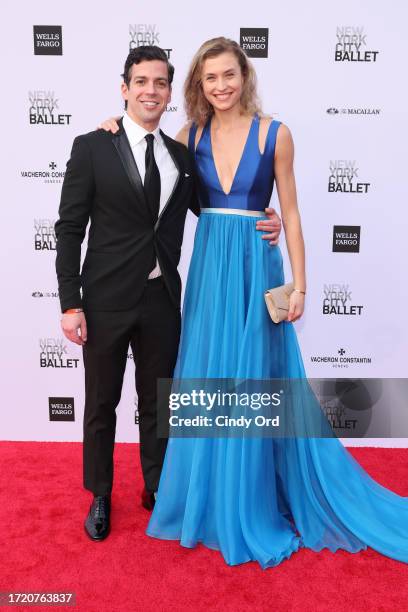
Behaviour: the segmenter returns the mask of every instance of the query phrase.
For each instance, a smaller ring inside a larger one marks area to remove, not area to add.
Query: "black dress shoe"
[[[142,505],[146,510],[151,511],[153,510],[155,503],[155,498],[154,493],[149,492],[144,488],[141,495],[141,501]]]
[[[90,508],[90,510],[84,524],[85,530],[90,539],[94,541],[102,541],[109,535],[110,529],[110,496],[95,496]]]

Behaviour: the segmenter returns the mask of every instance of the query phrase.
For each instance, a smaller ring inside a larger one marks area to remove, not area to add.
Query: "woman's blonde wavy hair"
[[[255,71],[251,63],[244,52],[236,42],[230,39],[223,37],[217,37],[204,42],[198,50],[193,59],[187,76],[184,85],[185,108],[188,120],[193,122],[200,126],[204,125],[214,112],[212,105],[207,101],[203,93],[201,77],[202,73],[203,65],[206,59],[217,57],[221,54],[227,52],[233,53],[239,64],[243,78],[243,88],[240,102],[243,112],[250,115],[257,113],[261,114],[261,108],[257,93],[257,80]]]

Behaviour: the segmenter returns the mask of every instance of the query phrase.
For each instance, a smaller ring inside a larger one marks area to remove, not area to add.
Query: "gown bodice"
[[[263,154],[259,149],[259,133],[260,119],[258,115],[254,115],[240,161],[233,180],[230,191],[227,195],[221,186],[214,160],[211,141],[211,117],[206,123],[197,146],[195,148],[195,138],[197,130],[196,123],[191,126],[189,134],[189,150],[195,157],[198,180],[198,194],[201,208],[226,208],[259,211],[263,210],[269,205],[274,183],[274,156],[277,131],[281,122],[274,120],[269,125]]]

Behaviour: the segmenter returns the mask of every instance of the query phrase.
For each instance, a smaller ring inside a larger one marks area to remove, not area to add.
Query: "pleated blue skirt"
[[[179,540],[182,546],[193,547],[199,543],[220,551],[228,564],[234,565],[254,560],[264,568],[276,565],[300,548],[359,551],[369,546],[397,560],[408,562],[408,498],[399,496],[376,483],[361,467],[336,438],[301,438],[226,437],[222,438],[170,438],[168,445],[155,507],[146,534],[157,538]],[[293,324],[286,322],[276,325],[270,320],[264,301],[264,290],[284,283],[282,259],[279,247],[270,247],[255,228],[256,217],[203,211],[199,219],[184,301],[182,333],[174,378],[237,378],[242,379],[305,378],[304,368]],[[303,407],[306,411],[316,401],[315,396],[304,398]]]

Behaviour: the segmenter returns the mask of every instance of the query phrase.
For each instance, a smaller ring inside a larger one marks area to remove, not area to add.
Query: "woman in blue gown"
[[[174,379],[237,378],[241,379],[304,378],[305,372],[292,322],[302,314],[305,287],[303,245],[293,175],[293,147],[289,130],[277,121],[260,117],[256,103],[254,73],[245,55],[235,42],[220,38],[204,43],[194,58],[185,86],[187,112],[194,121],[179,135],[195,157],[202,211],[198,223],[184,300],[182,333]],[[336,438],[268,438],[244,437],[170,438],[155,507],[146,533],[157,538],[179,540],[182,546],[193,547],[200,543],[220,551],[229,565],[255,560],[264,568],[276,565],[300,548],[359,551],[369,546],[397,560],[408,562],[408,498],[401,497],[381,486],[370,477]],[[279,247],[270,247],[254,229],[270,199],[276,177],[277,186],[296,291],[291,296],[289,321],[275,325],[269,318],[263,296],[265,289],[284,284],[282,259]]]

